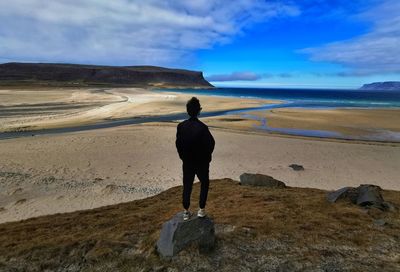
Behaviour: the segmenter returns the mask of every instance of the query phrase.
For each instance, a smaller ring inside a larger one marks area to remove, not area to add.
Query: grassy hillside
[[[33,218],[25,221],[8,223],[0,225],[0,271],[84,271],[296,271],[300,270],[317,271],[400,271],[400,211],[384,212],[375,209],[365,210],[346,202],[331,204],[325,200],[326,191],[306,188],[271,189],[241,186],[231,179],[212,180],[209,194],[208,211],[216,224],[217,245],[215,251],[208,255],[200,255],[195,247],[187,249],[171,260],[160,260],[154,247],[162,224],[181,209],[180,205],[181,187],[176,187],[150,198],[91,210]],[[400,207],[400,192],[384,191],[383,195],[386,200]],[[196,205],[200,184],[196,184],[191,202]]]

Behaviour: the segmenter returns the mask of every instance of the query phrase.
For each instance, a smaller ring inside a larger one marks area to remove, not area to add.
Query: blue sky
[[[259,0],[239,0],[235,1],[205,0],[188,1],[180,0],[150,0],[146,1],[124,0],[85,0],[81,1],[61,0],[46,1],[40,0],[0,0],[0,62],[20,61],[33,62],[60,62],[117,65],[157,65],[201,70],[210,81],[217,86],[297,87],[353,88],[369,82],[377,81],[400,80],[400,1],[396,0],[297,0],[281,0],[277,1]]]

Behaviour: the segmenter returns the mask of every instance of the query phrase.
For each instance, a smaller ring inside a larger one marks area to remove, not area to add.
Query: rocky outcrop
[[[376,82],[368,84],[364,84],[360,89],[361,90],[385,90],[396,91],[396,90],[400,91],[400,81],[388,81],[386,82]]]
[[[383,210],[387,210],[391,208],[391,204],[385,202],[381,194],[382,189],[379,186],[367,184],[363,184],[356,188],[350,187],[345,187],[335,191],[327,194],[327,200],[332,203],[333,203],[339,200],[347,200],[354,204],[364,207],[374,207]]]
[[[151,66],[123,66],[125,67],[111,66],[83,65],[69,64],[31,63],[6,63],[0,65],[0,84],[22,83],[31,84],[66,85],[78,86],[83,85],[126,85],[140,87],[197,87],[208,88],[213,87],[209,82],[204,79],[202,72]]]
[[[210,251],[214,248],[215,240],[215,231],[213,222],[209,217],[200,218],[196,216],[192,216],[189,220],[183,222],[183,217],[182,213],[178,213],[171,219],[163,224],[159,239],[157,242],[157,250],[162,257],[172,257],[193,243],[197,243],[199,247],[200,252],[206,252]]]
[[[281,181],[277,180],[272,177],[267,175],[257,174],[243,173],[240,177],[240,183],[241,185],[260,186],[272,188],[284,188],[287,186]]]

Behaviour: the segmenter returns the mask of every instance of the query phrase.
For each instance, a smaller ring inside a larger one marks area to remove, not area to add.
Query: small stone
[[[378,219],[374,221],[374,224],[378,226],[384,226],[388,223],[383,219]]]
[[[262,186],[272,188],[285,188],[286,186],[284,182],[277,180],[272,177],[267,175],[257,174],[243,173],[240,177],[240,184],[243,185],[258,186]]]
[[[288,166],[293,169],[295,171],[304,171],[304,167],[301,165],[296,164],[292,164]]]

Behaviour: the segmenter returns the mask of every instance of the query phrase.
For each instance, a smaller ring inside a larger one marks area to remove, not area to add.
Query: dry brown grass
[[[319,259],[335,257],[346,248],[351,252],[359,250],[365,254],[374,254],[380,247],[379,243],[385,243],[385,249],[392,249],[391,256],[386,256],[387,252],[382,254],[394,262],[400,261],[400,214],[398,210],[393,212],[383,212],[376,210],[367,211],[349,203],[344,202],[331,204],[325,200],[326,191],[306,188],[273,189],[241,186],[236,182],[229,179],[211,181],[207,210],[218,226],[235,226],[234,231],[218,234],[220,248],[236,247],[241,240],[245,243],[265,241],[277,241],[288,246],[287,253],[301,251],[301,262],[312,263]],[[84,211],[40,217],[18,222],[7,223],[0,225],[0,268],[18,267],[24,264],[32,270],[59,267],[68,263],[87,265],[106,260],[111,261],[120,269],[136,267],[135,265],[152,267],[166,263],[157,257],[154,248],[162,223],[181,209],[181,187],[175,187],[153,197],[136,201]],[[400,192],[392,191],[384,191],[384,199],[400,207]],[[199,187],[196,183],[192,198],[192,206],[196,208]],[[388,223],[384,226],[377,226],[373,221],[377,219],[383,219]],[[266,252],[261,254],[275,254]]]

